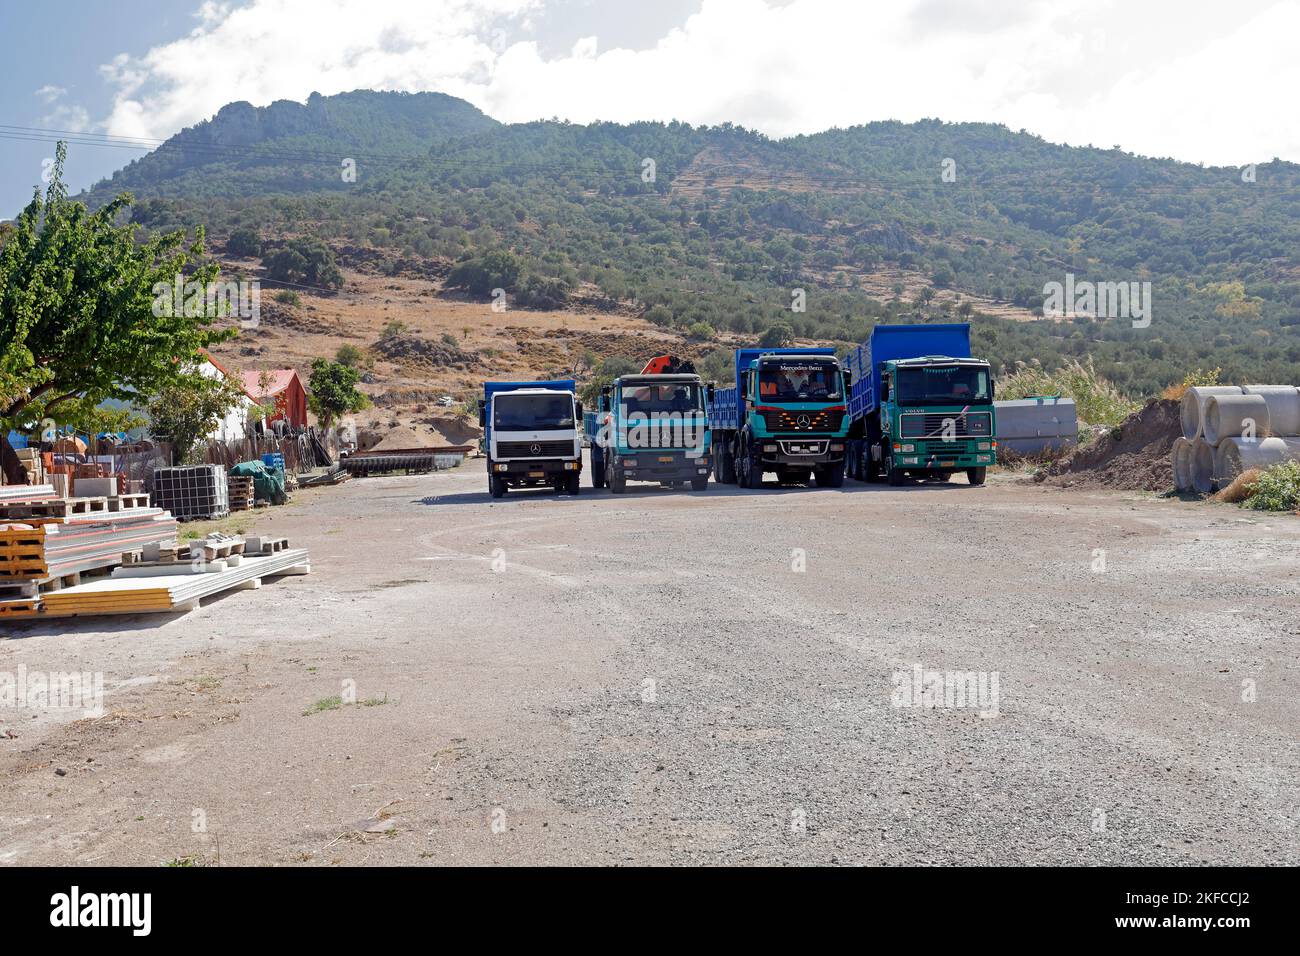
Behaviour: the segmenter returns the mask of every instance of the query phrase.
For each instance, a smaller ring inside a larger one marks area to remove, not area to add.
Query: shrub
[[[1245,507],[1256,510],[1273,511],[1294,511],[1300,508],[1300,461],[1286,461],[1272,466],[1262,471],[1255,481],[1254,492],[1244,503]]]
[[[1099,375],[1089,357],[1086,364],[1075,359],[1055,370],[1047,371],[1036,361],[1029,365],[1019,364],[1014,372],[997,383],[997,399],[1010,400],[1038,396],[1059,396],[1073,398],[1080,423],[1116,427],[1126,418],[1138,410],[1140,404],[1124,396],[1115,385]]]
[[[299,294],[291,290],[280,290],[275,293],[274,298],[276,302],[284,305],[295,306],[300,305],[300,299]]]
[[[694,340],[701,341],[711,341],[715,336],[715,331],[712,326],[705,322],[696,322],[689,327],[688,332],[688,337]]]

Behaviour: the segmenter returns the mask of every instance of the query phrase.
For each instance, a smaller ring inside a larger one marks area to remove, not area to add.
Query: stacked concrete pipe
[[[1198,437],[1191,442],[1189,476],[1191,489],[1201,494],[1208,494],[1215,489],[1214,475],[1215,457],[1215,447],[1203,437]]]
[[[1217,447],[1223,439],[1231,437],[1264,438],[1272,434],[1270,408],[1265,396],[1257,394],[1211,395],[1205,405],[1202,420],[1202,435],[1207,442]]]
[[[1174,442],[1171,454],[1172,468],[1174,480],[1175,490],[1181,492],[1191,490],[1191,467],[1192,441],[1180,436]]]
[[[1254,468],[1262,469],[1290,460],[1300,460],[1300,437],[1271,437],[1253,440],[1237,437],[1230,437],[1222,440],[1215,450],[1214,478],[1220,488],[1227,487],[1241,472]]]
[[[1257,395],[1263,397],[1269,408],[1270,428],[1269,434],[1279,437],[1300,436],[1300,390],[1291,386],[1269,385],[1249,385],[1242,388],[1245,395]]]
[[[1202,425],[1205,405],[1210,397],[1218,395],[1242,395],[1242,388],[1238,386],[1198,386],[1189,388],[1184,392],[1181,402],[1180,413],[1183,436],[1190,441],[1202,436]]]

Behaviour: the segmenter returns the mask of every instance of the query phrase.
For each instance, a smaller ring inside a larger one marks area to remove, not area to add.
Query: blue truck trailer
[[[942,481],[963,470],[972,486],[984,483],[987,468],[996,458],[994,387],[989,363],[971,357],[969,325],[965,323],[875,326],[868,341],[854,350],[847,359],[852,378],[848,405],[850,425],[847,468],[851,477],[866,481],[887,480],[890,485],[901,485],[905,475]]]
[[[705,408],[709,391],[689,363],[672,356],[661,356],[651,360],[641,374],[622,375],[600,389],[597,409],[586,413],[584,426],[590,449],[592,487],[609,487],[614,494],[624,494],[628,481],[656,482],[665,486],[705,491],[711,466],[711,439]],[[671,372],[653,371],[662,368],[672,368]]]
[[[765,473],[775,473],[782,482],[807,481],[811,476],[819,486],[838,487],[843,483],[848,425],[847,405],[849,381],[832,348],[737,349],[735,353],[735,385],[716,389],[707,407],[714,445],[714,473],[717,481],[749,488],[760,488]]]
[[[513,382],[484,382],[484,399],[479,401],[480,423],[483,429],[490,495],[501,499],[510,487],[537,487],[551,485],[558,492],[579,493],[582,462],[582,404],[576,398],[576,382],[572,380]]]

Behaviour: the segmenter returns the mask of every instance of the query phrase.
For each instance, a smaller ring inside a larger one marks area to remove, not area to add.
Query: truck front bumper
[[[490,474],[507,479],[510,483],[546,483],[565,475],[582,472],[581,460],[549,459],[536,460],[510,460],[502,462],[490,462],[488,466]]]
[[[964,448],[931,448],[928,443],[921,441],[915,442],[901,441],[894,444],[892,453],[896,467],[904,469],[953,470],[990,466],[995,463],[996,453],[992,441],[974,442],[963,442]],[[988,446],[981,450],[980,443]]]
[[[712,462],[711,454],[690,456],[680,451],[672,452],[666,451],[658,453],[649,452],[622,454],[616,458],[627,480],[654,481],[685,481],[709,475]]]
[[[788,466],[805,466],[809,467],[841,461],[845,456],[846,439],[812,438],[766,438],[753,440],[764,464]]]

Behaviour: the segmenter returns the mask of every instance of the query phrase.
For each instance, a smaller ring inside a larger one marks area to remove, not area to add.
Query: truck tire
[[[605,471],[604,456],[594,444],[591,448],[590,462],[591,466],[591,484],[593,488],[603,488],[605,485]]]
[[[968,483],[972,486],[980,486],[985,483],[986,475],[986,467],[966,468]]]
[[[860,480],[867,483],[877,483],[880,478],[880,470],[876,461],[871,458],[871,446],[864,443],[858,463],[858,475]]]
[[[737,459],[738,484],[742,487],[748,489],[756,489],[761,487],[763,474],[762,472],[761,463],[757,462],[746,441],[741,446],[741,451]]]
[[[505,497],[507,486],[505,480],[497,476],[493,475],[489,477],[489,491],[491,498],[498,499]]]
[[[580,494],[580,472],[571,472],[566,478],[566,489],[567,493],[575,496]]]
[[[707,490],[708,480],[708,475],[703,475],[691,479],[691,491],[700,492]]]
[[[626,477],[620,466],[612,465],[608,481],[610,491],[614,494],[623,494],[626,490]]]
[[[904,475],[902,470],[895,467],[893,462],[892,455],[884,460],[883,468],[888,485],[892,487],[898,487],[903,485],[904,479]]]
[[[716,477],[719,483],[726,484],[735,484],[737,479],[734,464],[734,454],[729,441],[719,449],[715,449],[715,463]]]
[[[843,462],[825,466],[814,470],[814,479],[818,487],[839,488],[843,486],[845,474]]]

